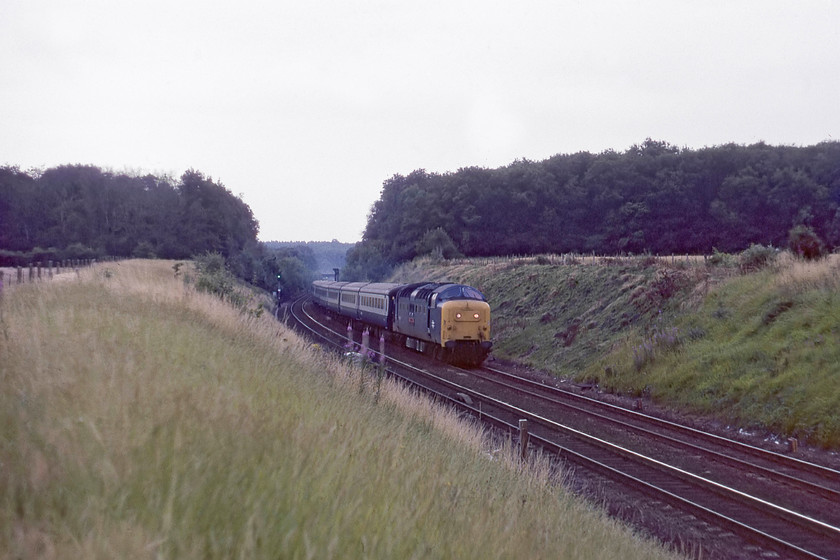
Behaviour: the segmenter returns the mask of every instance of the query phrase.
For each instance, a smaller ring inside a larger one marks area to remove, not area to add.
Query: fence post
[[[375,398],[375,402],[379,403],[378,402],[380,397],[382,378],[383,380],[385,369],[385,363],[386,359],[385,354],[385,341],[384,334],[381,334],[379,341],[379,364],[377,380],[377,385]]]
[[[526,459],[527,455],[529,440],[528,423],[527,419],[519,419],[520,439],[520,455],[522,459]]]
[[[22,268],[19,264],[16,269],[17,271],[17,283],[19,284],[23,283],[23,272]]]
[[[360,352],[364,358],[367,358],[368,353],[369,341],[370,334],[368,329],[366,327],[362,334],[362,341],[361,348]]]

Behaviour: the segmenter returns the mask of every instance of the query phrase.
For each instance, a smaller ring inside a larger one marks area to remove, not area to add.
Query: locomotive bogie
[[[481,364],[488,354],[492,346],[489,341],[478,342],[466,341],[450,341],[443,349],[443,354],[442,359],[450,363],[468,366],[477,366]]]
[[[405,345],[406,347],[417,351],[422,353],[426,353],[429,349],[429,345],[427,342],[410,337],[405,337]]]

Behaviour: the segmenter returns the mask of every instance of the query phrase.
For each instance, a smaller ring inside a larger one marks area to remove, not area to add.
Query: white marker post
[[[378,404],[379,399],[382,379],[383,379],[385,370],[385,343],[384,334],[381,334],[379,341],[379,359],[380,361],[378,370],[377,381],[377,386],[375,400]]]

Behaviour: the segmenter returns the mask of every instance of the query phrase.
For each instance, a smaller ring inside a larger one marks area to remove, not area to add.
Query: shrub
[[[35,247],[29,253],[29,262],[38,263],[36,262],[46,263],[51,260],[58,260],[59,250],[53,247],[47,248]],[[79,258],[95,258],[95,253],[90,256]]]
[[[77,242],[69,245],[63,250],[59,256],[63,259],[93,259],[99,257],[100,253],[94,249],[81,243]],[[37,247],[33,252],[38,250]]]
[[[417,256],[427,255],[431,255],[434,260],[458,258],[463,256],[447,232],[441,226],[433,230],[428,230],[416,244],[415,248]]]
[[[789,247],[792,253],[807,260],[815,260],[821,258],[827,254],[826,249],[822,241],[812,228],[801,225],[791,229],[789,233]]]
[[[239,308],[245,307],[246,299],[236,288],[236,277],[226,268],[225,259],[221,254],[209,252],[194,258],[195,264],[198,274],[195,284],[197,290],[213,294]]]
[[[765,246],[758,244],[752,244],[749,248],[742,252],[739,257],[739,264],[742,271],[751,271],[758,270],[770,264],[776,259],[777,252],[772,246]]]
[[[733,259],[732,255],[718,251],[717,249],[713,249],[713,254],[709,256],[706,260],[706,264],[710,266],[731,266]]]
[[[674,351],[682,344],[682,341],[679,329],[675,327],[659,327],[654,330],[652,334],[638,345],[633,347],[633,360],[636,371],[640,371],[649,363],[655,361],[657,354],[661,352]]]
[[[10,267],[17,266],[24,266],[28,264],[29,260],[25,253],[18,251],[13,251],[4,249],[0,249],[0,266]]]
[[[132,250],[132,257],[137,258],[155,259],[157,257],[154,246],[150,242],[146,241],[142,241]]]

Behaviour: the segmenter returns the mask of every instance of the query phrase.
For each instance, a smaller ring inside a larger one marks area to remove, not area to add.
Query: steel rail
[[[836,538],[840,544],[840,528],[831,525],[761,499],[639,453],[590,435],[479,392],[451,381],[443,379],[441,381],[460,392],[507,410],[527,419],[549,426],[558,431],[621,456],[648,466],[689,483],[743,503],[749,508],[756,509],[795,524],[807,530],[820,533],[830,538]],[[753,535],[761,541],[771,542],[774,548],[780,548],[806,558],[827,558],[809,551],[799,546],[769,534],[745,522],[734,519],[680,496],[680,502],[695,510],[707,510],[727,525],[734,526]],[[602,463],[590,457],[586,457],[570,448],[540,437],[535,434],[531,436],[549,442],[551,446],[556,448],[561,456],[572,454],[586,458],[587,462]],[[649,482],[644,482],[645,486],[656,490],[656,492],[670,495],[674,493]],[[637,478],[627,473],[623,473],[624,477]],[[616,470],[613,466],[605,465],[611,469]]]
[[[746,453],[774,462],[780,463],[802,471],[809,472],[828,479],[837,481],[840,485],[840,471],[825,466],[757,447],[752,445],[646,414],[608,403],[556,387],[539,383],[504,371],[489,367],[484,367],[489,371],[558,393],[568,398],[586,402],[596,407],[607,409],[632,418],[638,418],[646,422],[668,427],[670,429],[726,446],[735,447]],[[828,488],[834,492],[838,491]]]
[[[436,382],[456,391],[473,397],[481,402],[488,402],[502,409],[533,421],[624,458],[649,467],[684,481],[739,501],[751,507],[798,525],[812,532],[819,532],[840,542],[840,528],[831,525],[673,466],[554,421],[425,371],[400,361],[388,357],[388,362],[395,363],[434,378]],[[703,516],[752,535],[753,539],[765,546],[804,558],[821,559],[827,558],[770,534],[760,529],[709,508],[595,459],[582,454],[570,448],[533,433],[532,439],[547,448],[556,450],[559,455],[590,466],[631,482]],[[459,407],[488,419],[513,431],[516,426],[481,409],[477,409],[441,392],[411,381],[415,385]],[[317,324],[343,339],[343,335],[312,318]],[[388,370],[392,374],[405,379],[401,374]]]
[[[528,390],[479,374],[486,381],[519,391],[525,394],[620,427],[627,430],[680,447],[705,454],[735,467],[748,467],[769,477],[804,488],[830,499],[840,499],[840,490],[736,457],[684,440],[654,431],[646,427],[626,422],[610,416],[582,408],[553,396],[541,394],[535,390]],[[629,415],[635,420],[675,431],[729,448],[744,451],[745,444],[675,423],[633,411],[611,404],[584,397],[587,405],[592,405],[601,410],[607,410],[625,417]],[[517,382],[524,381],[527,385],[554,393],[562,393],[564,397],[568,396],[577,397],[581,396],[560,389],[517,377]],[[823,475],[837,473],[840,477],[840,472],[818,465],[806,463],[821,468],[818,472]],[[775,459],[788,457],[768,451],[772,462],[777,463]],[[751,457],[767,458],[766,456],[748,452]],[[746,445],[751,450],[763,450]],[[796,458],[797,464],[804,462]]]

